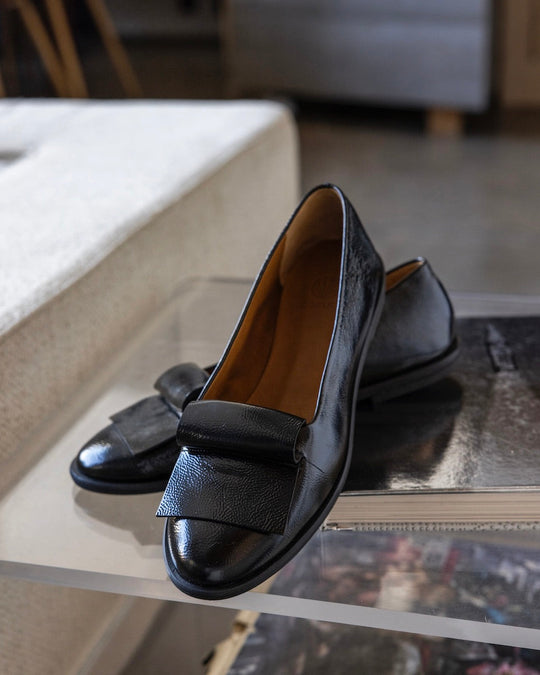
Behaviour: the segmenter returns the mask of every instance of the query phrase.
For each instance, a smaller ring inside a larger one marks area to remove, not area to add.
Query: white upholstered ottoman
[[[3,101],[0,105],[0,497],[36,458],[41,423],[52,416],[97,367],[106,367],[107,360],[187,276],[253,276],[294,206],[298,196],[297,142],[293,122],[283,107],[270,103],[107,102]],[[0,580],[0,673],[40,674],[78,672],[114,672],[121,666],[156,611],[158,604],[78,590],[43,587],[26,581]],[[110,641],[126,622],[132,621],[127,635],[111,649],[115,659],[104,658]]]

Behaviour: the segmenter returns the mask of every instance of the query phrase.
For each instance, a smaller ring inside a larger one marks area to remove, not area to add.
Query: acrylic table
[[[540,597],[540,529],[521,531],[423,532],[321,530],[279,574],[268,592],[253,591],[227,600],[207,604],[184,595],[169,582],[162,559],[161,540],[163,521],[154,517],[161,495],[119,496],[92,493],[79,489],[72,482],[67,468],[82,443],[107,423],[108,415],[153,392],[152,385],[158,374],[183,360],[208,365],[217,359],[231,331],[250,287],[246,281],[193,279],[182,286],[168,304],[129,339],[119,354],[90,380],[38,437],[42,458],[27,471],[0,502],[0,574],[38,582],[145,597],[218,606],[415,633],[540,649],[540,611],[535,607]],[[452,297],[458,316],[540,315],[540,297],[456,294]],[[460,557],[470,565],[458,564]]]

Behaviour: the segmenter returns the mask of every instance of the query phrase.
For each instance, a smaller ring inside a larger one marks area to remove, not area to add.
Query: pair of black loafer
[[[296,210],[262,267],[232,337],[216,367],[205,370],[191,363],[173,367],[161,376],[155,384],[158,393],[112,416],[111,424],[91,439],[71,464],[71,476],[80,487],[101,492],[129,494],[165,490],[157,515],[165,518],[164,555],[170,578],[178,588],[198,598],[221,599],[249,590],[273,574],[297,553],[323,522],[343,487],[352,455],[352,434],[356,405],[359,399],[385,400],[429,384],[445,374],[457,355],[452,308],[446,293],[425,259],[416,259],[386,273],[350,202],[336,185],[323,185],[311,191]]]

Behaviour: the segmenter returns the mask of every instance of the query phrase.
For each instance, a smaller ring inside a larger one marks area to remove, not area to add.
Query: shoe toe
[[[77,466],[80,471],[88,476],[99,477],[109,473],[116,464],[130,457],[130,453],[125,442],[113,425],[109,425],[100,431],[87,442],[79,452],[77,459]]]
[[[270,558],[281,538],[277,535],[267,535],[243,528],[202,520],[175,518],[170,517],[167,521],[165,532],[165,548],[166,558],[169,564],[171,577],[183,591],[205,598],[205,592],[212,593],[212,598],[225,597],[241,592],[243,584],[249,585],[250,580],[254,579]]]

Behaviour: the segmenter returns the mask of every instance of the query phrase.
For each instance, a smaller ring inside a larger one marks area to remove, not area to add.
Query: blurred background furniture
[[[4,19],[7,12],[12,11],[19,15],[26,30],[40,58],[57,95],[63,97],[88,98],[88,90],[72,30],[63,0],[45,0],[43,12],[34,0],[0,0],[0,7]],[[142,95],[141,87],[125,50],[119,38],[113,21],[103,0],[85,0],[89,12],[94,22],[109,59],[125,94],[130,97],[137,97]],[[6,89],[0,72],[0,96],[6,96]],[[3,34],[4,42],[10,42],[11,35],[4,29]],[[10,49],[12,59],[16,58],[14,51]],[[47,22],[43,21],[42,14],[46,17]]]
[[[68,96],[70,92],[60,57],[37,8],[31,0],[0,0],[0,7],[2,22],[2,39],[4,50],[9,53],[12,59],[15,59],[13,47],[13,38],[6,23],[9,11],[18,14],[27,33],[39,57],[55,91],[58,96]],[[0,96],[5,96],[7,92],[6,87],[2,84],[0,88]],[[0,68],[0,77],[3,82]]]
[[[107,4],[116,26],[123,38],[135,39],[140,38],[147,40],[152,38],[172,40],[176,39],[199,40],[207,41],[216,39],[218,35],[218,9],[224,0],[153,0],[108,0]]]
[[[540,0],[502,0],[501,9],[499,44],[500,48],[499,61],[500,65],[499,80],[500,96],[502,104],[506,107],[540,107]]]
[[[224,11],[224,31],[231,89],[234,94],[254,92],[276,93],[359,102],[421,107],[434,111],[432,123],[445,125],[460,124],[455,114],[438,114],[439,108],[454,113],[485,110],[489,102],[490,71],[491,3],[487,0],[456,0],[450,3],[445,0],[337,0],[331,3],[326,0],[229,0]]]

